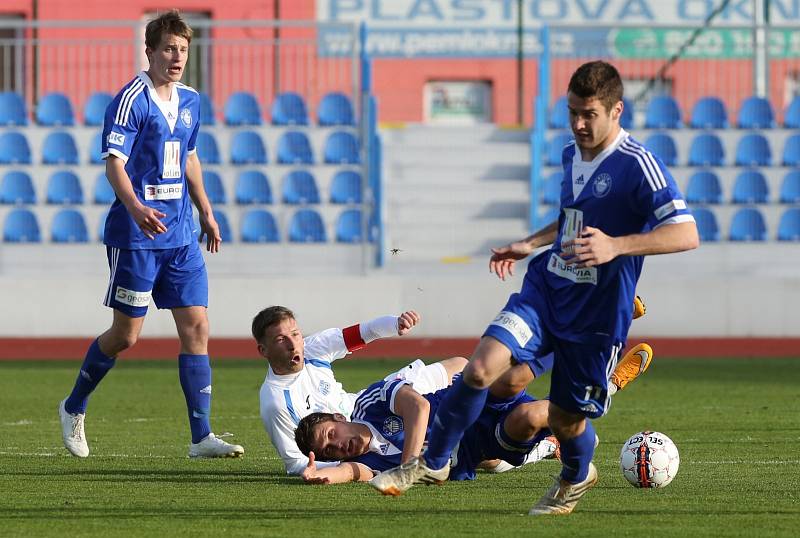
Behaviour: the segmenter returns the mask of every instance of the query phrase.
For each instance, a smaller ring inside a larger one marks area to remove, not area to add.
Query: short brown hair
[[[148,48],[152,49],[156,49],[160,43],[164,34],[173,35],[185,38],[189,44],[191,42],[193,31],[183,19],[178,11],[173,9],[148,22],[145,32],[145,43]]]
[[[256,341],[260,341],[264,334],[267,328],[277,324],[287,319],[295,319],[293,312],[288,308],[281,306],[271,306],[262,310],[253,318],[251,328],[252,334]]]
[[[602,61],[593,61],[581,65],[573,74],[569,82],[568,91],[583,99],[596,98],[603,104],[608,113],[615,104],[622,100],[624,90],[622,81],[618,71],[613,65]]]
[[[312,445],[314,438],[314,429],[320,424],[331,421],[335,421],[333,413],[322,413],[318,412],[308,415],[301,420],[295,430],[295,442],[302,453],[307,456],[312,450]],[[315,454],[316,459],[322,461],[327,461],[319,455]]]

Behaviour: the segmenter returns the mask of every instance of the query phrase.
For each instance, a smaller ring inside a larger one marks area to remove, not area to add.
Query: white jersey
[[[377,336],[360,334],[364,326],[356,325],[344,329],[332,328],[306,337],[304,367],[300,372],[286,375],[276,375],[270,367],[260,391],[260,415],[265,428],[289,474],[301,474],[309,460],[299,449],[294,440],[294,430],[301,419],[314,412],[341,413],[349,420],[358,393],[348,393],[336,379],[332,369],[332,362],[344,357],[351,351],[362,347]],[[427,366],[418,360],[389,375],[386,379],[407,379],[416,391],[422,394],[436,391],[448,386],[450,382],[445,368],[438,363]],[[318,468],[335,465],[339,462],[316,462]]]

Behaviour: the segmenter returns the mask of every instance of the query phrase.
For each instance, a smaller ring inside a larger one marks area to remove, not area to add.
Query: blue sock
[[[192,443],[198,443],[211,432],[209,418],[211,402],[211,371],[208,355],[200,355],[180,354],[178,362],[180,383],[184,393],[187,406],[190,428],[192,436]]]
[[[478,417],[486,401],[488,389],[478,389],[468,386],[461,377],[451,387],[441,402],[436,413],[429,437],[429,444],[424,457],[427,465],[433,469],[441,469],[448,463],[452,450],[462,437],[464,432]]]
[[[97,338],[95,339],[88,349],[83,363],[73,389],[71,393],[65,401],[65,410],[70,413],[85,413],[88,402],[89,396],[110,369],[115,365],[116,359],[105,355],[100,349]]]
[[[560,444],[562,466],[561,478],[573,484],[581,482],[587,478],[590,463],[593,457],[595,445],[595,432],[591,422],[587,418],[585,431],[574,438]]]

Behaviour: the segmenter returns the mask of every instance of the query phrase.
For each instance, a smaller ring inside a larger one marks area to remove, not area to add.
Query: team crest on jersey
[[[402,431],[403,431],[403,422],[401,418],[396,416],[390,416],[385,419],[383,423],[382,429],[384,434],[389,435],[394,435]]]
[[[324,380],[320,380],[319,385],[319,390],[321,394],[326,396],[329,394],[330,390],[330,384]]]
[[[594,182],[593,187],[593,192],[596,197],[601,198],[607,195],[611,187],[612,179],[610,175],[606,173],[598,175]]]
[[[180,113],[180,118],[183,123],[185,127],[190,128],[192,124],[192,116],[191,112],[189,108],[183,108]]]

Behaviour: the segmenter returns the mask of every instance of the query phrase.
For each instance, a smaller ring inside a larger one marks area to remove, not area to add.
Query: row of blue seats
[[[673,97],[666,95],[654,97],[648,102],[645,113],[644,127],[656,129],[678,129],[684,126],[680,107]],[[723,101],[716,97],[709,96],[699,99],[692,108],[688,126],[697,129],[722,129],[730,127],[727,110]],[[743,129],[766,129],[776,127],[775,114],[771,103],[763,97],[753,96],[743,100],[737,116],[736,127]],[[569,112],[567,106],[567,98],[562,96],[553,105],[550,111],[549,120],[550,127],[556,129],[569,129]],[[783,126],[787,128],[800,128],[800,96],[796,96],[785,111]],[[630,129],[634,127],[633,107],[631,102],[624,98],[624,108],[621,124],[623,128]]]
[[[285,204],[318,204],[322,202],[316,178],[309,170],[297,169],[288,172],[283,176],[280,201]],[[234,190],[234,200],[236,204],[272,204],[274,200],[268,176],[260,170],[244,170],[237,175]],[[46,204],[83,204],[86,198],[79,177],[73,171],[59,169],[48,178],[45,198]],[[19,170],[11,170],[3,175],[0,185],[0,204],[26,205],[38,203],[31,175]],[[363,186],[361,174],[353,170],[344,169],[336,172],[331,179],[328,201],[333,204],[361,204]],[[212,204],[227,204],[228,198],[221,176],[214,170],[205,170],[203,176],[205,189]],[[91,199],[93,203],[107,205],[114,201],[115,194],[103,171],[95,179]]]
[[[734,160],[735,166],[773,166],[773,153],[768,139],[762,134],[753,132],[742,135],[736,146]],[[724,166],[726,162],[726,153],[721,139],[715,133],[701,133],[694,137],[690,145],[689,154],[687,161],[687,166]],[[675,166],[679,164],[679,156],[676,142],[670,134],[665,132],[655,132],[643,141],[644,146],[660,158],[668,166]],[[546,160],[547,166],[561,166],[563,147],[575,137],[570,133],[559,133],[548,141]],[[785,166],[800,166],[800,133],[787,138],[783,147],[781,164]]]
[[[269,160],[266,146],[260,134],[254,131],[237,131],[233,136],[230,146],[230,163],[238,165],[245,164],[267,164]],[[347,131],[334,131],[328,135],[324,143],[322,163],[327,164],[357,164],[361,163],[359,142],[355,135]],[[80,160],[75,139],[68,131],[54,131],[47,134],[42,144],[42,164],[78,164]],[[302,131],[286,131],[279,137],[277,151],[277,164],[311,164],[316,163],[308,136]],[[32,164],[31,146],[24,134],[18,131],[7,131],[0,133],[0,164]],[[201,130],[196,143],[199,157],[204,164],[220,164],[222,160],[214,134]],[[89,164],[101,164],[101,133],[97,133],[92,141],[89,159]]]
[[[238,239],[244,243],[274,243],[282,241],[278,225],[274,215],[267,209],[259,208],[249,210],[242,216]],[[286,240],[293,243],[324,243],[328,241],[328,234],[321,215],[315,209],[305,208],[294,212],[289,221]],[[42,239],[39,223],[35,213],[28,208],[15,208],[6,215],[3,231],[3,241],[11,243],[40,243]],[[55,243],[86,243],[91,240],[83,214],[75,209],[67,208],[61,210],[54,215],[50,228],[50,240]],[[334,228],[335,241],[341,243],[360,243],[367,237],[360,209],[345,209],[337,216]],[[234,236],[225,211],[217,209],[214,214],[219,226],[222,239],[226,242],[234,242]],[[106,212],[99,219],[97,231],[97,241],[103,241]]]
[[[752,207],[746,207],[738,210],[734,213],[730,222],[727,239],[731,241],[747,241],[760,242],[767,241],[770,236],[764,216],[758,208]],[[705,207],[696,207],[691,209],[697,224],[698,231],[701,241],[708,242],[717,242],[722,240],[721,234],[714,211]],[[781,215],[775,236],[778,241],[800,241],[800,208],[794,207],[785,210]]]
[[[36,123],[43,126],[72,126],[76,124],[73,106],[68,96],[58,91],[44,95],[36,106],[35,115]],[[321,126],[355,126],[355,117],[351,100],[347,95],[337,92],[332,92],[323,96],[317,107],[317,123]],[[277,95],[273,101],[271,109],[271,124],[276,125],[309,125],[308,107],[303,97],[295,92],[285,92]],[[238,92],[229,95],[224,108],[224,120],[227,125],[263,125],[261,108],[255,96],[246,92]],[[28,125],[28,113],[24,99],[17,92],[0,92],[0,126]],[[114,96],[103,92],[92,93],[86,102],[84,109],[84,124],[88,126],[99,126],[103,124],[105,111]],[[200,119],[202,124],[211,125],[216,124],[216,115],[210,98],[205,93],[200,93]]]
[[[734,180],[730,200],[732,204],[770,203],[770,191],[766,177],[761,171],[753,169],[746,169],[739,173]],[[717,174],[710,170],[699,170],[689,177],[684,193],[687,201],[692,204],[722,204],[724,200],[722,184]],[[800,170],[790,170],[782,180],[778,196],[776,202],[784,204],[795,204],[800,203]],[[541,201],[547,205],[556,205],[560,204],[561,186],[563,175],[562,171],[556,171],[545,179],[541,191]]]

